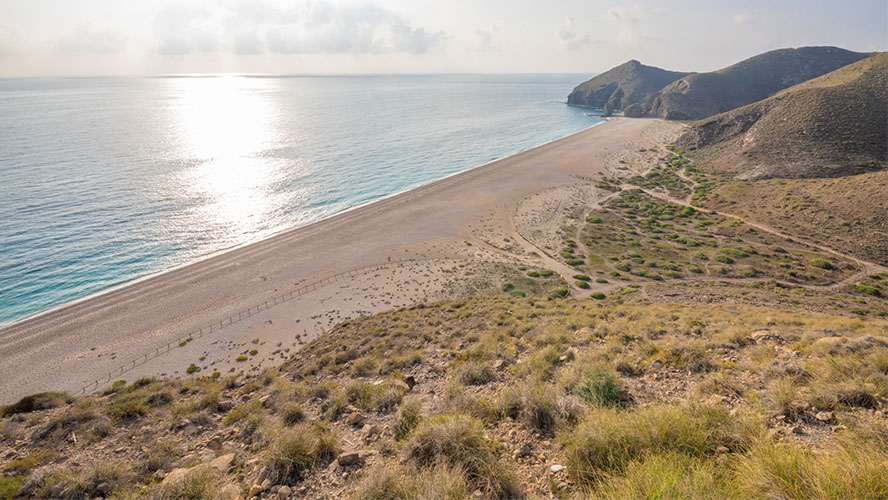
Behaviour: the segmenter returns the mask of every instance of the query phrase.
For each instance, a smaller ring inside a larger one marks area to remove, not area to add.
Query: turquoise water
[[[0,79],[0,323],[11,321],[137,278],[195,260],[222,249],[252,241],[570,134],[601,121],[563,103],[566,96],[582,75],[513,75],[491,76],[240,77]]]

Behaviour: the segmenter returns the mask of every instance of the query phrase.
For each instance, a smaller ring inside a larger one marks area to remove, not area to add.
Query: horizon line
[[[388,73],[249,73],[233,72],[179,73],[137,74],[85,74],[67,75],[63,74],[55,75],[0,75],[0,80],[29,79],[43,79],[118,78],[207,78],[224,78],[229,77],[252,78],[292,78],[315,77],[379,77],[402,76],[507,76],[530,75],[597,75],[602,72],[578,72],[566,71],[564,72],[464,72]]]

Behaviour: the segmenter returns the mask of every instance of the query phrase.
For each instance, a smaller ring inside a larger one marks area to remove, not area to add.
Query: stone
[[[292,494],[292,490],[289,486],[283,485],[278,492],[278,494],[282,497],[288,497]]]
[[[530,455],[532,450],[530,445],[527,443],[525,443],[516,451],[515,456],[519,458],[524,457]]]
[[[749,337],[754,343],[759,344],[771,340],[778,338],[768,330],[761,330],[752,333]]]
[[[382,434],[383,429],[380,425],[376,424],[365,424],[362,430],[365,436],[369,438],[377,436]]]
[[[233,464],[236,456],[232,453],[228,453],[217,458],[210,462],[209,467],[215,469],[221,473],[226,473]]]
[[[207,462],[215,459],[216,455],[215,451],[211,450],[206,450],[199,455],[199,457],[198,461],[201,462]]]
[[[815,418],[819,421],[823,423],[829,423],[834,421],[835,417],[833,413],[826,411],[821,411],[815,414]]]
[[[559,464],[555,464],[550,467],[551,472],[556,473],[558,473],[564,470],[565,468],[564,466]]]
[[[249,497],[256,497],[261,494],[264,490],[264,489],[261,485],[255,484],[251,486],[251,487],[248,494]]]
[[[271,488],[272,484],[272,483],[269,479],[265,479],[261,484],[261,486],[263,491],[267,491]]]
[[[233,500],[238,499],[242,499],[239,494],[241,489],[236,485],[231,483],[227,483],[220,488],[218,492],[218,498],[223,499]]]
[[[215,437],[208,442],[206,446],[210,449],[216,451],[217,451],[221,450],[222,446],[222,441],[219,437]]]
[[[345,466],[356,465],[362,462],[362,458],[360,454],[356,452],[349,452],[338,455],[337,461],[340,466]]]
[[[362,414],[357,412],[353,412],[347,417],[346,421],[349,425],[356,426],[360,425],[365,419],[365,418]]]
[[[164,478],[161,484],[170,485],[175,485],[183,483],[190,469],[182,468],[178,468],[169,472]]]

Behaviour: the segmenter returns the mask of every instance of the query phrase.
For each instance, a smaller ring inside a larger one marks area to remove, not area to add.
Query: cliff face
[[[883,168],[888,160],[888,51],[862,60],[787,89],[769,98],[693,123],[677,142],[680,148],[697,150],[700,161],[716,170],[746,178],[781,177],[834,177]]]
[[[729,67],[711,73],[695,73],[680,78],[666,85],[660,90],[625,108],[625,115],[631,117],[656,117],[674,120],[688,120],[701,119],[764,99],[784,89],[835,70],[865,58],[873,54],[853,52],[834,47],[807,47],[796,49],[782,49],[769,52],[747,59]]]
[[[576,87],[568,97],[568,104],[598,108],[603,109],[607,104],[614,110],[621,110],[630,105],[659,90],[672,81],[687,75],[687,73],[668,71],[658,68],[644,65],[635,60],[631,60],[595,77]]]

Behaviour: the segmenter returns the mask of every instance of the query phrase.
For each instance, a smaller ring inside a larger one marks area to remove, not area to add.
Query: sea
[[[13,322],[71,301],[326,217],[334,214],[533,147],[590,127],[601,121],[565,104],[567,93],[588,76],[573,74],[518,75],[270,76],[212,75],[152,77],[0,79],[0,324]]]

